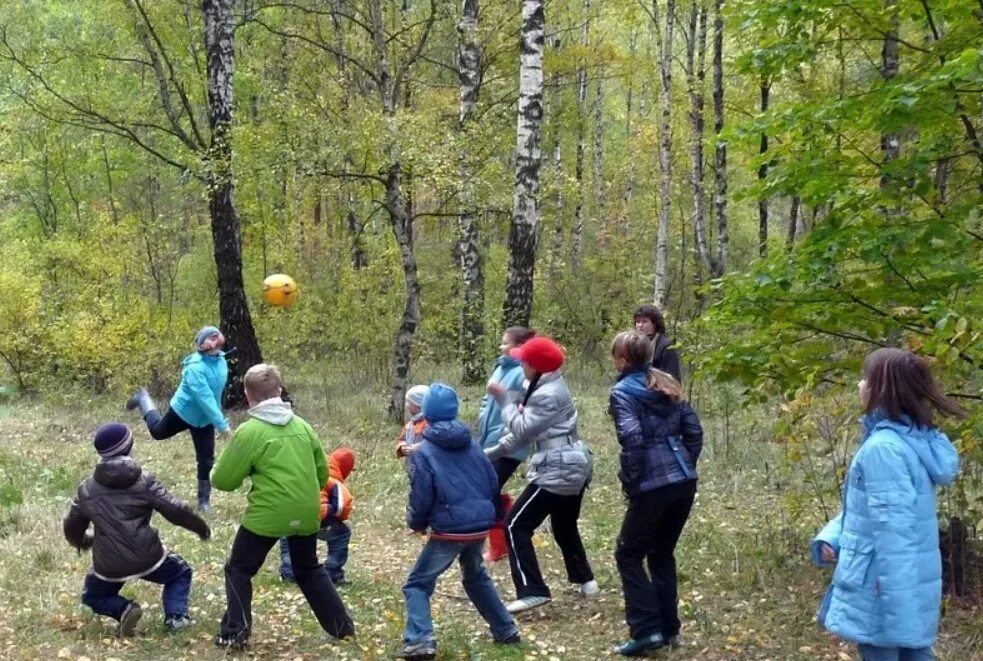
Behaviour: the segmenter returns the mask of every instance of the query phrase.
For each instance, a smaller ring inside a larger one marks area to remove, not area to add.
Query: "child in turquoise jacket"
[[[941,606],[942,584],[936,500],[936,486],[950,484],[957,476],[959,461],[956,448],[932,422],[932,409],[957,417],[963,414],[959,406],[940,393],[925,362],[909,352],[897,349],[880,349],[867,356],[859,391],[866,414],[863,419],[864,437],[848,471],[844,485],[842,510],[816,537],[811,547],[813,561],[820,566],[836,565],[831,584],[819,612],[818,621],[834,634],[858,644],[862,661],[927,661],[933,658],[932,647],[936,639]]]
[[[198,487],[198,508],[204,512],[210,512],[210,488],[209,476],[214,462],[215,430],[224,435],[230,434],[230,426],[222,411],[222,395],[228,379],[228,367],[224,351],[225,337],[216,326],[206,326],[196,333],[194,344],[196,351],[184,358],[181,381],[170,402],[170,408],[162,416],[145,387],[140,389],[125,403],[128,410],[139,409],[153,438],[159,440],[170,438],[188,429],[193,441],[196,456]]]

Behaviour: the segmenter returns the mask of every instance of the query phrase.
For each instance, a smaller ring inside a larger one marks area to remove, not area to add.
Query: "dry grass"
[[[146,606],[141,636],[122,642],[111,639],[112,621],[94,616],[78,603],[81,582],[90,560],[77,554],[62,540],[60,522],[78,482],[88,474],[95,459],[88,438],[97,423],[122,416],[112,401],[64,407],[19,404],[0,423],[0,486],[13,487],[23,494],[23,505],[0,507],[0,659],[214,659],[227,657],[210,643],[225,603],[221,569],[245,501],[244,493],[216,494],[213,541],[205,543],[157,518],[164,542],[184,556],[196,570],[191,609],[198,625],[173,636],[163,631],[157,586],[133,582],[123,590]],[[731,458],[715,457],[717,421],[707,416],[710,435],[698,502],[678,549],[685,647],[658,655],[667,659],[850,659],[853,651],[824,633],[814,622],[814,612],[829,577],[808,565],[804,547],[815,524],[789,522],[765,468],[769,450],[760,440],[762,421],[743,413],[729,421]],[[327,447],[349,444],[359,453],[359,466],[350,483],[356,496],[353,548],[347,573],[353,582],[341,591],[357,623],[358,637],[351,642],[333,642],[319,630],[297,588],[279,583],[274,553],[256,580],[254,644],[242,657],[278,659],[387,659],[399,647],[402,627],[401,584],[421,543],[403,533],[406,480],[390,452],[394,431],[377,417],[383,393],[354,395],[348,383],[324,378],[296,388],[301,412],[317,427]],[[541,560],[556,597],[552,604],[519,620],[525,644],[515,650],[491,645],[485,627],[463,595],[455,569],[442,579],[433,603],[442,659],[593,659],[611,656],[611,647],[626,637],[613,549],[623,507],[615,476],[616,448],[604,409],[604,388],[578,389],[583,432],[592,442],[597,458],[596,481],[585,502],[582,529],[603,594],[590,602],[565,590],[561,558],[548,533],[538,537]],[[140,429],[135,454],[144,467],[157,473],[173,492],[189,499],[194,495],[193,450],[187,436],[155,443]],[[983,657],[983,620],[977,611],[950,610],[938,651],[942,660]],[[505,563],[491,568],[504,599],[514,596]],[[479,392],[465,389],[465,417],[474,415]]]

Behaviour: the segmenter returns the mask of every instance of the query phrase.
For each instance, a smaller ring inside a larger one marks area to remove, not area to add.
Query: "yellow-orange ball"
[[[287,275],[283,274],[275,274],[267,277],[263,283],[263,295],[264,299],[268,304],[279,307],[288,307],[296,301],[299,295],[299,288],[294,279]]]

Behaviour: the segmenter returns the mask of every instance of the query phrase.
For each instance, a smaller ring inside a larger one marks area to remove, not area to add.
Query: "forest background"
[[[947,529],[954,520],[948,575],[954,597],[980,602],[972,541],[983,522],[982,291],[983,202],[983,3],[970,0],[593,0],[300,0],[14,1],[0,6],[0,372],[23,406],[73,407],[120,397],[141,383],[166,398],[195,329],[218,318],[236,350],[229,405],[237,404],[237,376],[261,358],[281,364],[294,376],[299,403],[335,416],[356,415],[332,406],[325,392],[360,392],[355,434],[376,437],[386,416],[398,417],[406,384],[438,376],[466,387],[484,382],[504,326],[526,322],[562,341],[585,392],[610,384],[609,341],[642,302],[661,304],[687,367],[686,386],[714,431],[715,455],[740,470],[760,471],[794,537],[836,509],[839,483],[856,442],[854,389],[862,356],[877,346],[905,346],[929,358],[946,387],[971,413],[944,426],[964,456],[962,478],[942,497]],[[259,283],[275,271],[293,274],[303,289],[299,303],[285,311],[263,306]],[[11,476],[13,462],[0,475],[0,507],[15,510],[28,496]],[[740,448],[752,438],[768,450],[748,456]]]

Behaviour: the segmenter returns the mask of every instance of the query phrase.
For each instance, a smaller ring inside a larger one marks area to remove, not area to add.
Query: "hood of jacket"
[[[504,369],[510,369],[521,365],[520,361],[510,356],[499,356],[495,362],[495,366]]]
[[[102,460],[96,464],[93,474],[95,481],[108,488],[123,489],[130,487],[139,479],[142,472],[141,467],[129,456],[123,457],[114,457],[107,460]]]
[[[462,451],[471,446],[472,442],[470,429],[458,420],[432,422],[423,433],[424,439],[446,451]]]
[[[881,429],[889,429],[896,432],[905,444],[913,451],[927,471],[933,483],[937,485],[948,485],[954,481],[959,472],[959,460],[958,451],[945,434],[936,427],[923,427],[912,423],[907,418],[901,422],[888,419],[878,411],[864,416],[861,420],[866,431],[865,440],[875,431]]]
[[[623,392],[640,401],[645,408],[663,414],[674,409],[674,403],[662,392],[650,389],[647,384],[649,366],[621,373],[613,389]]]
[[[248,410],[248,415],[259,420],[272,424],[280,426],[288,424],[293,418],[294,414],[290,403],[284,401],[279,397],[268,399],[257,404]]]

